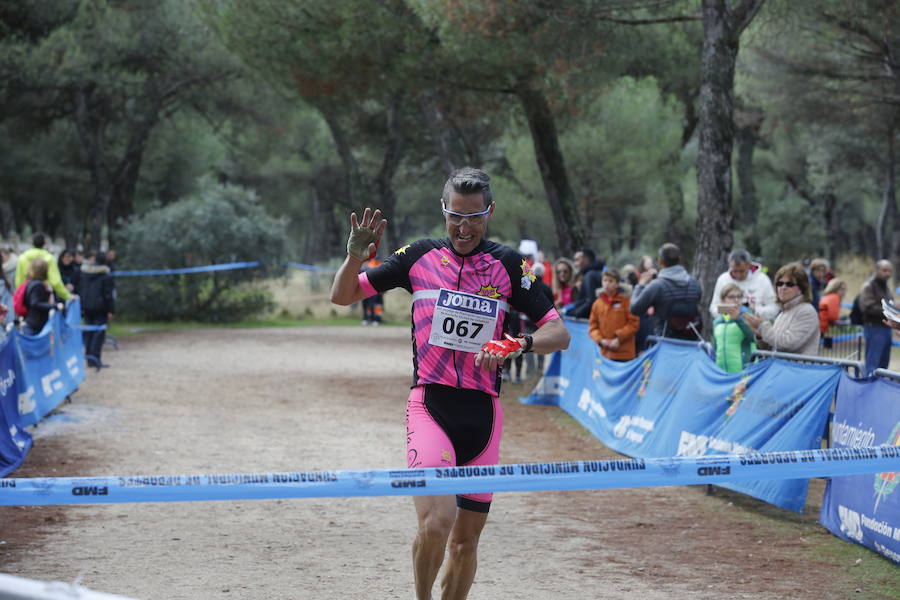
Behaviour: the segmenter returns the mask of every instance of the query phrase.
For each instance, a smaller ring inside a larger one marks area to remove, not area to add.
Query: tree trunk
[[[401,119],[402,99],[398,93],[389,103],[386,111],[387,125],[387,142],[381,167],[375,181],[381,203],[382,212],[386,219],[393,220],[396,214],[396,196],[393,186],[393,179],[400,165],[404,148],[405,137],[403,132]],[[379,253],[383,255],[392,252],[394,248],[391,238],[392,232],[386,229],[380,243]],[[435,211],[438,203],[435,200]]]
[[[77,132],[89,167],[93,189],[93,204],[89,212],[87,229],[85,234],[84,245],[85,249],[99,249],[102,243],[102,234],[111,201],[111,175],[103,159],[104,145],[103,139],[105,123],[96,119],[91,113],[89,106],[91,90],[81,86],[75,92],[75,104],[74,119]]]
[[[7,241],[10,237],[10,235],[16,228],[14,214],[10,203],[7,199],[0,201],[0,236]]]
[[[758,139],[763,116],[761,110],[757,109],[742,110],[737,121],[737,135],[738,155],[736,169],[740,194],[740,222],[746,233],[746,248],[753,256],[762,254],[757,227],[758,205],[754,179],[753,156]]]
[[[131,132],[125,152],[118,164],[113,176],[113,190],[111,196],[111,202],[107,215],[107,224],[111,246],[114,242],[115,230],[134,213],[134,198],[144,153],[148,144],[151,132],[158,122],[160,109],[158,105],[152,109],[148,115],[135,125]]]
[[[698,182],[698,213],[695,257],[693,271],[703,289],[702,306],[710,304],[716,278],[727,266],[727,255],[733,244],[731,161],[734,137],[734,111],[733,92],[735,65],[741,32],[752,19],[762,4],[762,0],[742,0],[734,4],[730,10],[727,0],[703,0],[702,10],[703,32],[701,87],[699,99],[699,151],[697,164]],[[708,313],[703,310],[705,330],[709,332]]]
[[[896,208],[896,198],[897,194],[896,181],[897,162],[896,141],[897,130],[896,125],[888,129],[886,172],[884,191],[884,204],[892,207],[892,224],[893,228],[892,243],[887,249],[890,253],[881,256],[887,256],[892,260],[894,265],[900,265],[900,235],[896,234],[897,228],[900,227],[900,215]]]
[[[537,162],[548,202],[552,211],[560,250],[565,255],[572,256],[577,249],[585,246],[586,238],[583,226],[577,210],[575,196],[569,182],[554,120],[548,102],[542,93],[522,84],[516,88],[516,94],[522,105],[529,124]]]
[[[463,162],[458,152],[453,152],[452,135],[453,130],[447,122],[437,102],[437,94],[435,90],[431,89],[421,93],[419,99],[420,108],[425,122],[436,147],[438,155],[443,169],[448,175],[455,169],[462,166]]]
[[[328,126],[344,169],[348,193],[346,204],[359,214],[365,207],[377,208],[371,206],[371,202],[367,200],[367,187],[357,159],[353,154],[351,145],[347,135],[338,120],[337,115],[327,108],[318,107]]]

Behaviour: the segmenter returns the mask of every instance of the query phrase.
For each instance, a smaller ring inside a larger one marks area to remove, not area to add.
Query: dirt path
[[[308,469],[404,466],[404,406],[410,375],[410,352],[407,328],[328,328],[197,330],[149,334],[121,340],[122,349],[107,356],[113,367],[98,374],[92,372],[73,402],[36,430],[33,453],[15,476],[53,476],[265,472]],[[412,503],[408,498],[343,499],[115,505],[91,507],[0,508],[0,572],[38,579],[76,581],[93,589],[140,598],[201,599],[412,598],[409,544],[415,529]],[[705,495],[700,487],[586,492],[555,492],[497,495],[481,546],[480,569],[470,598],[481,598],[796,599],[887,598],[872,582],[858,577],[821,549],[835,540],[809,517],[795,516],[734,494]],[[504,395],[506,426],[503,463],[609,457],[613,455],[555,408],[522,406],[516,400],[526,386],[508,386]]]

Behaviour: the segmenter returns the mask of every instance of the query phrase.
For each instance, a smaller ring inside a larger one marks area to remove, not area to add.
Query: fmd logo
[[[426,480],[415,480],[403,479],[401,480],[395,480],[391,482],[391,487],[396,488],[405,488],[422,487],[426,487]]]
[[[462,292],[456,292],[449,290],[441,289],[437,304],[444,307],[487,316],[496,316],[498,303],[487,298]]]
[[[71,492],[73,496],[104,496],[108,495],[108,486],[78,486],[72,488]]]

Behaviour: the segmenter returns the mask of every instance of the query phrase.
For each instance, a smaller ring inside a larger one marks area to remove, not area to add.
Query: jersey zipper
[[[454,369],[456,373],[456,378],[457,380],[456,387],[459,388],[461,387],[461,377],[459,369],[457,363],[457,351],[453,351],[453,357]],[[461,291],[461,279],[462,273],[464,266],[465,261],[465,257],[461,255],[461,261],[457,279],[456,288],[457,291]]]

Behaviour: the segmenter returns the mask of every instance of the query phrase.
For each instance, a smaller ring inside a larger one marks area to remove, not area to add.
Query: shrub
[[[175,203],[149,211],[130,221],[117,235],[121,270],[171,269],[224,263],[261,261],[262,267],[192,274],[122,277],[116,279],[121,312],[134,319],[165,320],[234,321],[271,310],[274,306],[269,292],[254,284],[264,279],[282,275],[286,241],[284,223],[268,215],[258,202],[254,192],[241,187],[220,185],[204,179],[199,191]]]

